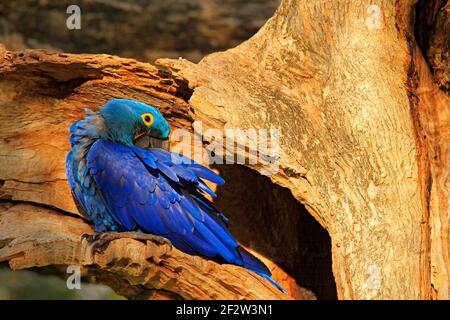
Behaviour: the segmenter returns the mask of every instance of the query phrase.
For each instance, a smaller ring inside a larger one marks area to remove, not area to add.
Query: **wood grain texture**
[[[211,124],[229,127],[280,127],[282,132],[280,151],[280,172],[271,177],[272,181],[290,189],[294,195],[328,231],[332,239],[333,269],[339,297],[345,299],[406,299],[431,298],[431,275],[436,267],[431,261],[439,261],[442,270],[439,277],[443,296],[448,294],[447,262],[448,184],[448,159],[433,164],[438,159],[448,158],[449,97],[430,80],[430,72],[414,40],[415,1],[338,1],[334,2],[285,0],[273,18],[252,38],[234,49],[210,55],[197,64],[186,61],[161,59],[157,63],[167,66],[177,75],[186,79],[194,92],[189,102],[197,112],[218,120]],[[371,15],[370,6],[376,6],[380,13],[380,26],[372,29],[367,25]],[[435,199],[434,210],[430,209],[430,199]],[[436,224],[431,238],[431,223]],[[440,152],[438,158],[431,157],[436,152]],[[435,221],[435,215],[442,217]]]
[[[193,299],[284,299],[288,297],[273,290],[273,286],[260,278],[254,277],[242,268],[233,268],[236,277],[231,278],[220,270],[223,266],[216,264],[207,271],[217,275],[216,284],[205,282],[206,278],[192,279],[192,285],[198,289],[190,294],[185,287],[165,287],[157,284],[158,279],[148,284],[148,288],[157,291],[143,295],[137,288],[142,284],[128,278],[128,273],[135,271],[124,269],[120,262],[114,261],[104,268],[73,251],[83,232],[91,230],[79,213],[70,193],[65,175],[65,157],[69,150],[68,129],[73,122],[82,118],[86,107],[95,110],[106,101],[115,97],[124,97],[141,101],[157,106],[168,120],[173,128],[190,128],[194,113],[187,101],[191,91],[185,84],[172,77],[164,71],[149,64],[141,63],[134,60],[104,55],[78,55],[51,53],[41,50],[30,50],[22,52],[8,52],[3,49],[0,64],[0,97],[1,101],[0,130],[0,198],[13,203],[27,203],[36,205],[27,207],[29,212],[34,208],[41,212],[44,205],[46,212],[53,212],[52,219],[35,224],[40,227],[43,238],[37,238],[30,243],[29,260],[14,260],[17,254],[22,255],[20,247],[15,245],[21,236],[31,239],[35,237],[23,222],[28,221],[33,225],[37,216],[16,216],[18,220],[15,226],[6,222],[0,225],[0,242],[10,244],[4,248],[0,261],[8,261],[13,269],[17,269],[54,264],[81,263],[98,271],[96,277],[130,298],[160,298],[165,297]],[[313,293],[296,285],[295,280],[266,258],[279,282],[287,288],[294,298],[305,299],[315,298]],[[60,225],[65,222],[52,221],[61,211],[79,217],[76,228],[69,227],[55,236],[51,227],[53,223]],[[128,251],[130,241],[113,241],[111,254],[126,255],[120,251]],[[63,232],[70,232],[71,242],[62,242],[57,246],[52,237],[64,237]],[[145,265],[141,271],[142,278],[150,267]],[[115,272],[107,269],[117,262]],[[44,246],[43,250],[30,251],[40,245]],[[206,260],[185,255],[194,261]],[[140,262],[133,262],[134,256],[127,257],[131,264]],[[160,281],[174,282],[178,280],[169,278]],[[233,281],[238,281],[240,288],[235,288]],[[68,258],[61,253],[67,249]],[[172,277],[178,278],[178,273],[171,273]],[[209,285],[218,286],[213,290]],[[192,269],[190,273],[195,274],[196,270]]]
[[[267,178],[274,187],[268,192],[261,186],[261,196],[271,197],[281,192],[277,188],[282,187],[304,206],[331,236],[332,267],[338,297],[342,299],[448,299],[449,289],[449,181],[450,101],[445,86],[446,72],[434,72],[420,50],[416,41],[416,1],[347,0],[327,1],[284,0],[275,14],[254,37],[233,49],[209,55],[197,64],[184,60],[159,59],[156,66],[107,55],[73,55],[31,51],[15,53],[0,50],[0,94],[2,112],[0,116],[0,198],[9,201],[0,217],[18,217],[25,208],[31,219],[39,219],[33,211],[43,205],[59,209],[47,221],[50,225],[55,217],[78,222],[72,240],[64,242],[68,248],[78,248],[75,239],[88,227],[80,218],[63,216],[62,212],[77,214],[65,183],[64,158],[68,149],[67,128],[71,122],[82,117],[84,107],[94,108],[112,97],[125,97],[156,105],[175,128],[188,128],[192,133],[194,120],[201,120],[204,128],[279,128],[281,132],[278,160],[279,171]],[[99,278],[113,287],[126,288],[128,297],[237,298],[274,298],[272,289],[244,270],[232,274],[240,280],[228,275],[229,266],[214,266],[214,272],[224,276],[218,286],[219,277],[206,282],[205,269],[194,267],[192,260],[210,266],[212,262],[175,253],[178,260],[182,258],[192,283],[185,283],[173,269],[161,270],[161,278],[147,282],[141,278],[146,265],[143,256],[144,244],[130,240],[116,240],[98,256]],[[281,261],[292,270],[287,257],[295,251],[298,211],[282,203],[279,212],[258,210],[253,217],[263,216],[273,229],[260,234],[253,239],[262,239],[265,234],[275,235],[272,242],[287,241],[278,253],[263,240],[250,248],[266,248],[269,260]],[[5,243],[0,260],[8,260],[12,266],[31,267],[40,257],[23,260],[19,244],[30,228],[22,223],[7,222],[0,225],[0,243]],[[294,298],[308,297],[306,291],[296,291],[295,277],[272,264],[275,278],[287,287]],[[123,266],[111,256],[124,257],[124,250],[138,261],[138,266]],[[369,26],[370,5],[379,8],[380,24],[375,28]],[[47,264],[54,263],[52,249],[40,238],[43,245]],[[253,173],[262,172],[262,164],[245,164]],[[23,230],[5,238],[11,223]],[[150,290],[165,289],[143,293],[133,283],[145,284]],[[76,258],[89,266],[91,260],[77,253]],[[445,41],[433,41],[433,53]],[[236,187],[233,195],[236,199],[245,193]],[[445,25],[445,14],[440,14],[438,24]],[[26,209],[20,201],[38,204]],[[252,238],[242,235],[246,243],[251,244]],[[242,234],[244,228],[237,226],[233,229]],[[227,210],[227,201],[220,205]]]
[[[78,265],[92,268],[94,274],[112,287],[118,293],[130,298],[154,298],[155,294],[169,295],[173,298],[184,299],[285,299],[289,296],[280,293],[275,287],[268,285],[264,279],[240,267],[229,265],[223,265],[198,257],[187,255],[166,245],[159,245],[149,241],[145,243],[131,239],[120,239],[112,241],[98,252],[91,250],[87,241],[81,238],[81,234],[92,234],[94,230],[79,218],[67,216],[35,205],[2,203],[0,210],[0,261],[9,261],[10,267],[14,270],[51,265]]]

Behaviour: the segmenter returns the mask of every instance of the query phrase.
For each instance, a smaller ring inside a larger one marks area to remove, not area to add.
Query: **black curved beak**
[[[136,136],[134,140],[134,145],[140,148],[145,149],[151,149],[158,148],[163,149],[167,151],[170,151],[170,146],[169,139],[164,139],[164,140],[152,137],[146,134],[142,133],[142,134]]]

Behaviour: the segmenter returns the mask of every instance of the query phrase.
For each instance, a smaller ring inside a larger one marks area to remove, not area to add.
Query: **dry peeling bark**
[[[266,285],[265,280],[242,268],[230,265],[222,266],[202,258],[190,256],[166,245],[160,245],[150,242],[144,243],[130,239],[115,240],[98,252],[89,248],[90,242],[80,239],[80,234],[93,234],[91,227],[78,218],[61,214],[49,209],[26,204],[3,203],[0,208],[1,212],[0,219],[2,230],[0,256],[8,261],[13,270],[51,265],[72,265],[89,266],[90,270],[99,280],[108,284],[120,294],[132,298],[153,298],[157,295],[177,299],[276,299],[285,298],[274,288]]]
[[[284,0],[275,14],[255,36],[234,49],[210,55],[197,64],[182,60],[158,59],[157,67],[127,59],[102,55],[70,55],[31,51],[0,54],[0,90],[2,105],[0,136],[0,197],[7,200],[0,214],[0,261],[8,260],[13,268],[31,267],[41,259],[40,265],[77,262],[93,267],[105,282],[122,287],[128,297],[239,298],[283,298],[280,294],[248,272],[232,266],[222,266],[175,251],[164,256],[153,252],[162,248],[132,240],[113,241],[94,261],[77,252],[79,235],[90,228],[76,216],[77,211],[70,197],[64,174],[64,156],[68,149],[66,130],[71,122],[82,117],[83,107],[96,107],[112,97],[127,97],[155,105],[164,113],[173,127],[191,128],[193,120],[201,120],[204,127],[231,128],[280,128],[279,171],[263,181],[252,175],[264,169],[261,164],[247,166],[246,172],[218,166],[220,170],[240,180],[219,205],[228,213],[227,208],[240,209],[239,198],[255,188],[255,180],[266,185],[259,188],[261,203],[265,199],[283,200],[274,208],[242,211],[235,216],[253,215],[255,224],[262,220],[269,229],[255,228],[251,237],[245,226],[231,225],[242,243],[262,253],[275,272],[275,278],[288,288],[293,298],[307,298],[307,293],[296,286],[301,278],[291,263],[305,247],[298,245],[296,233],[304,231],[297,201],[301,202],[325,230],[312,233],[320,243],[326,243],[327,232],[331,238],[332,269],[338,297],[342,299],[384,299],[449,298],[448,199],[450,118],[448,93],[443,85],[449,70],[426,60],[414,38],[419,33],[415,1],[314,1]],[[154,254],[170,265],[161,269],[161,277],[142,276],[161,266],[154,262],[145,263]],[[193,267],[197,263],[210,266],[223,277],[204,278],[205,269]],[[320,284],[324,297],[332,297],[334,284]],[[372,27],[373,5],[380,10],[380,23]],[[187,263],[180,276],[172,263],[181,259]],[[427,53],[436,58],[438,40],[427,46]],[[42,222],[43,229],[23,223],[24,219]],[[65,224],[73,226],[74,232],[57,232]],[[44,254],[34,255],[33,240]],[[439,18],[426,23],[443,25],[441,12]],[[438,10],[447,10],[448,4],[441,2]],[[46,237],[63,240],[54,245]],[[443,57],[448,55],[448,48],[440,48]],[[433,38],[440,39],[438,27]]]
[[[234,49],[210,55],[196,65],[186,61],[158,60],[181,78],[186,79],[194,90],[190,102],[197,113],[216,120],[213,125],[224,123],[226,127],[281,127],[280,173],[271,177],[273,182],[289,188],[293,194],[328,231],[332,239],[333,269],[339,298],[349,299],[396,298],[448,298],[448,247],[449,101],[448,92],[439,89],[414,39],[415,1],[300,1],[288,0],[283,2],[274,17],[251,39]],[[380,11],[380,25],[370,28],[368,24],[374,16],[368,6],[376,6]],[[448,47],[435,48],[448,55]],[[444,3],[439,10],[447,10]],[[441,71],[448,74],[448,68]]]
[[[65,156],[69,149],[67,130],[72,122],[83,117],[85,106],[95,110],[106,101],[114,97],[125,97],[156,105],[170,122],[173,128],[191,126],[193,112],[185,100],[191,93],[186,86],[151,65],[105,55],[71,55],[50,53],[32,50],[14,54],[3,50],[1,66],[1,104],[0,157],[1,178],[0,198],[6,200],[0,212],[0,261],[7,261],[14,270],[36,266],[78,264],[91,267],[96,273],[98,278],[129,298],[158,298],[165,297],[191,299],[283,299],[290,297],[282,294],[270,284],[242,268],[210,262],[202,258],[186,255],[176,250],[158,255],[157,245],[150,246],[131,239],[113,241],[106,249],[92,258],[81,244],[81,236],[85,233],[93,233],[91,227],[81,218],[70,194],[65,175]],[[279,281],[289,289],[295,298],[310,298],[314,296],[308,291],[297,287],[294,280],[281,270],[275,270]]]

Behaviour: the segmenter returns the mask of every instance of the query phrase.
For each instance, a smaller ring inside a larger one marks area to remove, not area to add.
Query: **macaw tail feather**
[[[286,294],[286,291],[277,283],[271,278],[271,273],[270,271],[265,264],[245,249],[239,245],[238,250],[243,260],[243,263],[245,268],[252,271],[261,276],[267,280],[280,290],[282,292]]]
[[[280,290],[282,293],[287,294],[287,292],[275,281],[268,275],[267,274],[257,273],[261,276],[267,280]]]

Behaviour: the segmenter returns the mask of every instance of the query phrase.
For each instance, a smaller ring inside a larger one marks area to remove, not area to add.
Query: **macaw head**
[[[104,120],[104,125],[107,131],[107,135],[111,140],[128,145],[133,144],[143,148],[161,148],[168,149],[168,139],[170,131],[170,127],[168,123],[163,117],[159,110],[152,106],[136,101],[124,99],[114,99],[109,101],[102,107],[98,113]]]

